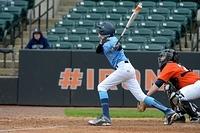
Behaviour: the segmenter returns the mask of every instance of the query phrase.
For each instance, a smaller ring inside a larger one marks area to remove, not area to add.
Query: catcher
[[[190,117],[190,121],[192,122],[196,122],[200,123],[200,114],[198,111],[198,107],[194,104],[193,104],[189,101],[194,100],[200,98],[200,77],[195,74],[195,73],[183,66],[179,64],[179,55],[175,50],[171,49],[164,49],[160,54],[158,58],[158,64],[160,69],[160,73],[158,76],[158,78],[147,94],[149,96],[156,92],[163,84],[167,84],[168,85],[164,87],[168,95],[170,103],[172,107],[176,112],[175,119],[174,117],[174,122],[177,121],[185,122],[185,118],[184,114],[186,114],[187,113]],[[146,107],[143,103],[137,106],[143,111],[144,111]]]

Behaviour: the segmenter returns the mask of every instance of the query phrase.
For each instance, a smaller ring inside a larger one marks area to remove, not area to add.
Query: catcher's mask
[[[164,66],[165,66],[168,61],[170,61],[178,63],[179,61],[179,55],[175,50],[171,49],[165,49],[159,54],[158,61],[158,65],[161,70],[162,70]]]
[[[114,36],[115,30],[115,29],[114,25],[110,22],[104,22],[99,25],[97,25],[98,29],[97,30],[100,35],[103,35],[109,37]]]

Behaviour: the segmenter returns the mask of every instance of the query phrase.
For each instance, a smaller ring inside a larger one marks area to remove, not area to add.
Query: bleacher
[[[67,13],[63,16],[62,20],[58,21],[53,28],[49,29],[47,36],[52,48],[55,49],[94,49],[98,43],[98,39],[96,31],[96,25],[105,21],[110,21],[115,25],[116,29],[116,36],[119,37],[132,13],[133,8],[140,2],[142,2],[143,6],[142,10],[139,14],[134,22],[125,34],[121,42],[124,49],[129,50],[161,50],[167,48],[174,48],[178,46],[180,51],[182,46],[181,41],[185,37],[185,46],[186,46],[189,38],[188,35],[191,35],[196,24],[197,9],[199,9],[199,5],[198,1],[176,0],[146,0],[142,1],[136,0],[128,0],[124,1],[120,0],[86,0],[79,2]]]
[[[0,0],[0,42],[2,42],[3,46],[1,47],[5,48],[9,45],[12,45],[14,48],[15,41],[13,40],[20,36],[21,29],[19,28],[22,28],[25,23],[26,26],[27,22],[27,16],[28,10],[32,8],[34,4],[34,0]]]
[[[11,54],[10,58],[13,63],[13,66],[15,67],[15,54],[16,49],[15,44],[17,38],[22,38],[23,32],[28,24],[27,13],[28,15],[28,10],[33,8],[35,0],[0,0],[0,54],[2,55],[1,58],[3,60],[3,64],[2,67],[5,68],[7,67],[6,62],[7,58],[7,54]],[[15,69],[12,70],[14,71],[10,70],[14,73]],[[4,73],[4,71],[1,71],[1,73]]]

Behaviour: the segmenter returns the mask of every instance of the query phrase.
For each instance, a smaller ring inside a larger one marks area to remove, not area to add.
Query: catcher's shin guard
[[[171,94],[170,101],[171,102],[176,106],[177,106],[177,107],[181,113],[186,113],[191,117],[197,117],[199,116],[198,111],[198,107],[194,104],[193,104],[190,102],[186,100],[185,99],[183,95],[179,92],[174,92]]]

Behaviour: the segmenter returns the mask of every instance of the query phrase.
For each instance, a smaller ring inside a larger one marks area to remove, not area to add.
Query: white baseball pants
[[[98,91],[106,91],[115,86],[121,83],[124,83],[127,88],[135,97],[138,101],[144,101],[144,99],[148,96],[146,95],[145,95],[140,86],[136,78],[135,70],[131,63],[125,63],[123,60],[116,65],[118,66],[116,70],[112,73],[98,85]]]

